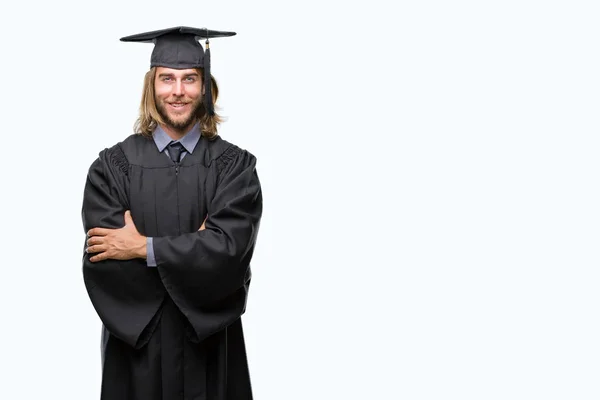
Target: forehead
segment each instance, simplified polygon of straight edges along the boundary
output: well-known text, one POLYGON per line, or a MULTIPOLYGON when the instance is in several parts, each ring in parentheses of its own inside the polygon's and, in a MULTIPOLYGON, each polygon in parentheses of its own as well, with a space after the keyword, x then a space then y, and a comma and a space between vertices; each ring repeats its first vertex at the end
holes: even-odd
POLYGON ((157 67, 156 71, 156 75, 158 76, 163 75, 184 76, 192 74, 198 74, 197 70, 192 68, 190 69, 176 69, 164 67, 157 67))

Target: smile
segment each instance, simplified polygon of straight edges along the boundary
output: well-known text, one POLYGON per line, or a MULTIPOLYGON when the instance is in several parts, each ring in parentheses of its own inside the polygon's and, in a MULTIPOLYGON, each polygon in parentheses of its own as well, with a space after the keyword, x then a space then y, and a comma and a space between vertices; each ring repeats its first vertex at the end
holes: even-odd
POLYGON ((169 106, 175 109, 179 109, 178 110, 182 109, 187 106, 188 103, 169 103, 169 106))

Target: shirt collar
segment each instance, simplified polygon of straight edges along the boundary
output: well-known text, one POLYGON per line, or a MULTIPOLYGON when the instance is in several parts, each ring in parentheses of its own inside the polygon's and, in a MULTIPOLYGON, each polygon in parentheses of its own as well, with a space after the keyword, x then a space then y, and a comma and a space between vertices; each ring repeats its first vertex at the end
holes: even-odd
MULTIPOLYGON (((191 154, 195 148, 201 136, 201 132, 199 122, 197 122, 181 139, 176 141, 181 143, 187 152, 191 154)), ((170 136, 162 129, 160 125, 157 125, 157 128, 153 131, 153 137, 154 141, 159 151, 162 152, 172 140, 170 136)))

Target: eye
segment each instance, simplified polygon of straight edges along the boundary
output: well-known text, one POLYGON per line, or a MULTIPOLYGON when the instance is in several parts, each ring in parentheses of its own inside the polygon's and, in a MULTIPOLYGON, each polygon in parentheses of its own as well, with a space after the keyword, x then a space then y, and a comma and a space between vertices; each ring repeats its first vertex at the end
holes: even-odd
POLYGON ((163 76, 162 81, 167 82, 171 81, 173 79, 170 77, 164 77, 163 76))
POLYGON ((187 76, 185 80, 188 82, 195 82, 196 80, 196 78, 191 76, 188 77, 187 76))

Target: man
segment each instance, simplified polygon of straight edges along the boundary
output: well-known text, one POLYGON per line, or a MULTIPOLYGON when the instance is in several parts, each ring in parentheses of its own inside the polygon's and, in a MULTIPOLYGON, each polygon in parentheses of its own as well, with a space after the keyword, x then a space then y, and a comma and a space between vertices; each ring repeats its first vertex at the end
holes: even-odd
POLYGON ((83 265, 84 279, 89 296, 103 324, 102 347, 103 368, 101 400, 248 399, 252 396, 241 321, 251 277, 250 266, 262 212, 262 193, 256 170, 256 158, 250 153, 220 138, 215 130, 221 118, 213 112, 219 89, 210 73, 209 37, 230 36, 235 33, 180 27, 125 37, 122 41, 154 42, 150 71, 146 75, 136 133, 100 153, 89 169, 83 200, 82 217, 87 236, 83 265), (206 53, 197 38, 206 38, 206 53))

